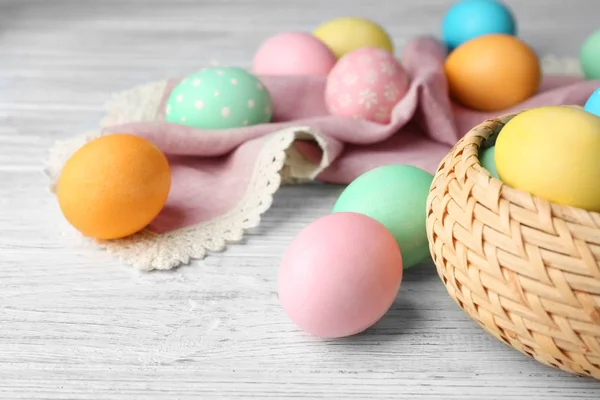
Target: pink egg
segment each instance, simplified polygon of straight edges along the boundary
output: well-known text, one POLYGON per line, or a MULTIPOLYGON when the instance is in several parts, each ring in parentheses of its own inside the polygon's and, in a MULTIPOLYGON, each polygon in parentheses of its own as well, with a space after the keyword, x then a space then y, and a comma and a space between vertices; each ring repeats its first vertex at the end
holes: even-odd
POLYGON ((253 62, 253 73, 259 75, 303 75, 326 76, 337 61, 335 56, 329 48, 322 42, 311 34, 300 32, 285 32, 274 36, 263 42, 255 55, 253 62))
POLYGON ((340 212, 321 217, 303 229, 293 240, 285 252, 281 261, 278 280, 278 290, 280 302, 287 315, 299 328, 314 336, 332 338, 349 336, 363 331, 381 319, 393 303, 399 290, 403 272, 401 253, 393 236, 381 223, 362 214, 346 212, 340 212))
POLYGON ((334 115, 364 119, 385 124, 390 122, 393 108, 406 95, 410 84, 408 76, 404 69, 392 54, 385 50, 378 48, 366 47, 351 52, 342 57, 329 73, 326 86, 325 99, 329 112, 334 115))

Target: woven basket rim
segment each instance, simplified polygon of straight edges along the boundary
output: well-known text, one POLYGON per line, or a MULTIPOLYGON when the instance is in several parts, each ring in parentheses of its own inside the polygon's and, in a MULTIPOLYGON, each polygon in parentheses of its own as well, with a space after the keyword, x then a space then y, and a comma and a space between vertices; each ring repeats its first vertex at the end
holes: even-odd
MULTIPOLYGON (((494 144, 483 145, 488 139, 493 137, 493 142, 495 145, 495 139, 506 123, 516 116, 528 110, 528 108, 520 111, 501 115, 497 117, 490 118, 480 123, 469 130, 457 144, 452 151, 452 157, 456 156, 457 153, 462 152, 469 146, 476 146, 478 154, 479 149, 490 147, 494 144), (489 132, 488 124, 493 124, 494 130, 489 132)), ((528 197, 537 203, 547 203, 560 215, 565 215, 586 213, 596 219, 600 219, 600 212, 591 211, 577 207, 553 202, 533 194, 520 189, 514 188, 506 184, 501 180, 494 177, 481 164, 478 156, 477 156, 474 163, 466 166, 466 174, 470 173, 474 176, 480 179, 485 178, 494 180, 499 182, 501 191, 514 194, 510 197, 528 197)), ((568 107, 583 108, 575 105, 566 105, 563 107, 568 107)))
POLYGON ((495 337, 518 351, 543 363, 573 373, 590 376, 600 380, 600 213, 554 203, 524 191, 510 187, 484 169, 479 159, 479 150, 492 145, 504 125, 524 110, 486 119, 466 133, 440 163, 433 180, 427 202, 427 233, 431 256, 450 297, 476 322, 495 337))

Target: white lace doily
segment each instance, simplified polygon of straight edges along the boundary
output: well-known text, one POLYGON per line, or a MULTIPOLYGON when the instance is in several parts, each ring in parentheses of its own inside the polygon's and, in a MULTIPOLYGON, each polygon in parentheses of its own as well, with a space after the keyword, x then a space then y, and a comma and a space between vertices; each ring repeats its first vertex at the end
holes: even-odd
MULTIPOLYGON (((138 269, 147 271, 156 269, 165 270, 187 263, 192 259, 203 259, 209 251, 216 252, 224 250, 227 244, 241 240, 245 231, 259 225, 261 216, 271 205, 274 194, 282 183, 299 183, 314 179, 329 164, 328 153, 321 135, 306 127, 296 127, 272 133, 259 154, 251 180, 243 197, 230 211, 212 220, 158 235, 146 229, 127 238, 110 241, 95 241, 97 245, 116 255, 126 263, 138 269), (297 153, 292 145, 298 139, 313 139, 321 146, 324 155, 319 166, 310 163, 297 153)), ((153 121, 165 89, 166 80, 140 86, 114 95, 106 105, 107 115, 101 120, 99 128, 67 140, 56 143, 51 149, 45 172, 50 180, 50 190, 54 192, 56 182, 65 163, 71 155, 85 143, 100 136, 102 127, 131 122, 153 121)), ((553 74, 581 76, 581 70, 577 59, 549 56, 542 58, 543 74, 553 74)))

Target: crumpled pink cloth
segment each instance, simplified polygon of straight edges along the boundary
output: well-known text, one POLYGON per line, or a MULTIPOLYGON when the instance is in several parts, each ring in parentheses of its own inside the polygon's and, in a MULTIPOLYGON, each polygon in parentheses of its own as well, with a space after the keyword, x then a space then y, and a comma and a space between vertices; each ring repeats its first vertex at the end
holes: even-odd
MULTIPOLYGON (((331 163, 318 177, 319 181, 333 183, 347 183, 366 171, 381 165, 393 163, 413 164, 433 173, 441 160, 462 135, 474 126, 490 117, 538 106, 570 104, 582 105, 599 85, 597 81, 584 81, 575 77, 545 77, 538 94, 513 108, 492 113, 479 112, 456 105, 449 98, 443 66, 446 52, 444 46, 432 38, 416 38, 407 45, 402 55, 402 63, 412 79, 409 92, 394 108, 391 122, 387 125, 361 120, 338 117, 329 115, 324 104, 325 77, 260 77, 272 96, 274 107, 273 123, 229 130, 200 130, 164 121, 163 114, 164 103, 171 90, 180 80, 173 79, 169 82, 155 121, 132 123, 106 128, 104 132, 127 132, 142 136, 154 142, 169 158, 172 169, 172 188, 166 207, 148 229, 158 232, 163 232, 209 220, 226 212, 237 203, 245 192, 259 152, 267 136, 286 127, 307 126, 322 134, 331 163)), ((305 157, 318 165, 322 152, 314 142, 295 142, 296 149, 305 157)))

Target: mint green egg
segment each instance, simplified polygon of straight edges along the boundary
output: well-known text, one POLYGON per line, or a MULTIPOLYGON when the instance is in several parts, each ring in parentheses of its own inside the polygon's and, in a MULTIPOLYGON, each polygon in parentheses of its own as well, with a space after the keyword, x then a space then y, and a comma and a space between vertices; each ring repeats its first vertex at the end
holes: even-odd
POLYGON ((429 256, 429 248, 426 230, 426 203, 433 177, 430 173, 410 165, 387 165, 368 171, 351 182, 341 194, 334 206, 333 212, 354 212, 366 215, 382 223, 394 236, 400 248, 402 256, 404 269, 410 268, 426 260, 429 256))
POLYGON ((172 90, 165 107, 165 117, 167 121, 201 129, 227 129, 253 125, 270 122, 272 115, 272 102, 269 92, 257 77, 238 67, 215 67, 204 69, 184 79, 172 90))
POLYGON ((587 79, 592 80, 600 79, 600 28, 587 38, 580 51, 580 63, 584 74, 587 79))
POLYGON ((495 146, 493 146, 488 148, 480 150, 479 155, 480 164, 484 168, 489 172, 491 176, 497 179, 500 179, 497 172, 494 155, 495 153, 495 146))

